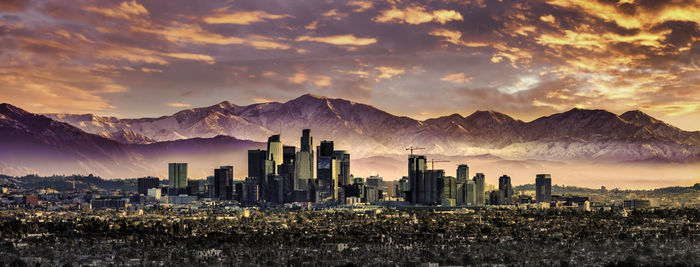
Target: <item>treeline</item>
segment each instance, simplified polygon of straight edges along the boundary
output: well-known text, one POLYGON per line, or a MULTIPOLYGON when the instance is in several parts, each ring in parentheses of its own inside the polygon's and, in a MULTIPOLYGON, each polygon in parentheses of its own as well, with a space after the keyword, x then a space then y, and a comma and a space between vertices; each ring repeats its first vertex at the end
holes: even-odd
POLYGON ((40 176, 31 174, 19 177, 15 177, 4 175, 0 175, 0 185, 4 187, 28 189, 30 190, 37 189, 52 188, 61 191, 72 191, 75 183, 75 190, 82 190, 87 189, 93 191, 108 191, 112 190, 135 191, 137 187, 137 178, 119 179, 104 179, 98 176, 91 175, 66 175, 40 176))
MULTIPOLYGON (((646 193, 650 192, 661 193, 691 193, 696 192, 700 193, 700 183, 697 183, 692 186, 686 187, 678 186, 661 188, 649 190, 631 190, 607 189, 607 191, 612 191, 617 190, 621 192, 640 193, 646 193)), ((604 191, 601 189, 594 189, 582 187, 572 186, 556 185, 552 185, 552 194, 580 194, 597 193, 601 193, 604 191)), ((527 184, 523 185, 518 185, 513 188, 517 191, 535 191, 535 184, 527 184)))

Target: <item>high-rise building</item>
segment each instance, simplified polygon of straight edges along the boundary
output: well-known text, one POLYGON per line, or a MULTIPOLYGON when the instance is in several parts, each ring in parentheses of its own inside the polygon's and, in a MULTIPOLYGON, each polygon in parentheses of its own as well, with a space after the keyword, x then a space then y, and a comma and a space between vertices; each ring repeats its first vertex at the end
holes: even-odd
POLYGON ((264 176, 264 172, 265 168, 264 167, 265 161, 267 157, 267 151, 258 149, 259 150, 248 150, 248 173, 247 177, 252 177, 258 179, 262 179, 264 176))
MULTIPOLYGON (((476 205, 476 184, 473 180, 468 180, 463 186, 463 191, 462 193, 464 197, 464 205, 468 205, 471 206, 476 205)), ((483 193, 482 196, 483 198, 483 193)))
POLYGON ((138 194, 141 195, 147 195, 148 191, 148 189, 154 188, 158 188, 160 187, 160 183, 159 178, 155 177, 146 177, 144 178, 138 178, 137 182, 138 188, 138 194))
POLYGON ((281 135, 273 135, 268 138, 267 147, 267 160, 274 161, 274 167, 273 174, 277 174, 277 168, 283 164, 283 146, 281 140, 281 135))
POLYGON ((498 204, 501 205, 512 205, 513 189, 511 183, 511 178, 507 175, 503 175, 499 177, 498 204))
POLYGON ((296 180, 295 176, 296 168, 296 160, 295 162, 296 154, 296 146, 283 146, 283 164, 280 166, 278 171, 281 178, 283 199, 284 203, 293 202, 293 191, 295 190, 296 184, 295 186, 296 180))
POLYGON ((247 177, 243 183, 242 183, 240 195, 242 204, 250 206, 250 205, 254 205, 259 202, 259 182, 255 180, 257 178, 251 177, 247 177))
POLYGON ((469 178, 469 168, 467 164, 462 164, 458 166, 456 176, 456 183, 459 184, 464 184, 469 178))
POLYGON ((334 146, 333 141, 329 141, 323 140, 325 141, 321 141, 320 146, 317 147, 317 152, 319 155, 320 156, 333 156, 334 146))
POLYGON ((406 201, 406 195, 410 188, 409 185, 409 180, 408 176, 403 176, 398 182, 396 185, 397 186, 396 191, 396 196, 404 198, 404 201, 406 201))
POLYGON ((551 174, 537 174, 535 179, 536 189, 536 202, 542 202, 551 203, 551 174))
POLYGON ((498 190, 491 190, 493 191, 489 191, 489 193, 486 204, 491 205, 498 205, 499 203, 499 197, 500 195, 498 190))
POLYGON ((485 175, 482 173, 476 173, 476 174, 473 178, 474 184, 475 182, 476 205, 485 205, 485 175))
POLYGON ((424 185, 425 175, 427 166, 426 161, 426 157, 421 155, 416 155, 410 154, 408 160, 408 170, 409 190, 406 195, 407 197, 407 201, 413 204, 418 204, 423 202, 421 198, 421 191, 424 195, 423 183, 424 185))
POLYGON ((425 172, 422 186, 420 189, 419 203, 427 205, 432 205, 441 203, 440 194, 444 187, 443 185, 444 177, 444 170, 427 170, 425 172))
POLYGON ((187 172, 187 163, 169 163, 169 186, 168 195, 172 196, 176 196, 182 194, 187 194, 187 179, 188 181, 187 172))
POLYGON ((313 144, 313 140, 310 129, 303 129, 302 131, 300 152, 301 151, 312 151, 313 144))
POLYGON ((339 169, 339 178, 338 176, 339 187, 350 184, 351 183, 350 178, 350 155, 347 151, 343 150, 334 150, 334 158, 338 161, 339 169))
POLYGON ((295 183, 295 190, 303 190, 308 191, 309 179, 314 179, 314 161, 313 140, 310 129, 303 129, 302 131, 300 151, 296 154, 295 175, 295 179, 298 179, 295 183))
POLYGON ((207 176, 205 186, 205 197, 208 198, 212 199, 216 197, 215 192, 215 176, 207 176))
POLYGON ((310 189, 308 188, 309 180, 313 180, 313 156, 310 151, 300 151, 296 153, 295 170, 294 174, 295 178, 294 189, 296 191, 307 191, 310 189))
MULTIPOLYGON (((266 200, 268 180, 273 178, 269 176, 275 176, 276 165, 273 160, 268 160, 268 154, 266 150, 256 150, 248 150, 248 177, 255 178, 251 180, 258 183, 257 193, 260 195, 256 198, 263 201, 266 200)), ((282 153, 279 153, 280 160, 282 157, 282 153)), ((280 152, 282 152, 282 148, 280 145, 280 152)))
POLYGON ((203 181, 201 180, 188 180, 187 193, 187 195, 192 196, 198 196, 200 192, 200 185, 201 185, 203 181))
POLYGON ((317 202, 328 202, 337 200, 337 187, 338 183, 337 180, 339 173, 338 163, 333 154, 333 141, 322 141, 320 146, 317 148, 318 152, 317 163, 318 195, 317 202))
POLYGON ((382 188, 383 190, 384 184, 383 177, 378 176, 374 175, 376 176, 371 176, 365 179, 364 182, 365 185, 375 187, 381 190, 382 188))
POLYGON ((446 176, 439 180, 439 184, 443 187, 439 191, 440 195, 439 198, 442 202, 442 199, 452 199, 456 201, 457 197, 457 187, 456 178, 451 176, 446 176))
POLYGON ((233 172, 234 174, 233 166, 222 166, 218 169, 214 170, 214 180, 215 185, 214 187, 215 191, 214 196, 220 200, 233 200, 233 172))

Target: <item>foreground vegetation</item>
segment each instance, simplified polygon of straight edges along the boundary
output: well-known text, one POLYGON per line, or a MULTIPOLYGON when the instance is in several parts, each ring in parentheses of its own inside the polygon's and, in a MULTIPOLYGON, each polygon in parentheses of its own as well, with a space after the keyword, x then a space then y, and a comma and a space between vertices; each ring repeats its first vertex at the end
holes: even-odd
POLYGON ((117 212, 69 212, 32 214, 20 211, 4 211, 0 220, 0 260, 13 264, 76 265, 90 264, 107 265, 271 265, 414 265, 430 262, 446 265, 499 264, 518 265, 668 265, 691 266, 700 262, 700 209, 657 209, 632 211, 625 218, 617 212, 582 212, 570 210, 486 210, 463 214, 440 213, 428 211, 385 211, 379 212, 319 211, 315 212, 301 211, 253 212, 248 217, 241 212, 232 213, 186 212, 178 214, 151 212, 141 215, 117 212))

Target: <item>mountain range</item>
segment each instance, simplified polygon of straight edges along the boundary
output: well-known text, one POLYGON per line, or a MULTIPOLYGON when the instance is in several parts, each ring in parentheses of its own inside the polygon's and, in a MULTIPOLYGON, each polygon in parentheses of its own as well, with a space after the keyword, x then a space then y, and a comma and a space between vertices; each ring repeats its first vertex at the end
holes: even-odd
MULTIPOLYGON (((307 94, 284 103, 272 102, 240 106, 225 101, 212 106, 183 110, 172 115, 155 118, 124 119, 86 114, 33 114, 9 104, 0 104, 0 174, 21 175, 31 172, 46 174, 92 173, 106 177, 121 177, 151 175, 154 168, 162 169, 167 161, 183 161, 202 165, 206 169, 215 168, 214 164, 229 165, 235 162, 244 165, 246 149, 264 148, 264 142, 269 135, 281 133, 284 144, 298 146, 302 128, 311 128, 316 144, 323 140, 334 140, 336 149, 349 150, 354 160, 373 157, 405 158, 407 146, 425 147, 417 153, 450 157, 466 156, 475 157, 489 157, 512 161, 523 160, 532 161, 643 162, 697 162, 700 154, 700 132, 684 131, 654 118, 640 111, 630 111, 619 115, 603 110, 574 109, 525 122, 495 111, 477 111, 467 116, 456 114, 421 121, 403 116, 397 116, 368 105, 345 100, 307 94)), ((245 175, 245 165, 236 172, 238 177, 245 175)))
POLYGON ((298 146, 301 130, 308 127, 317 140, 333 140, 338 148, 345 149, 360 157, 383 155, 405 154, 404 148, 412 145, 427 148, 420 153, 448 155, 471 155, 492 154, 503 158, 522 159, 551 159, 637 161, 657 160, 670 161, 686 161, 696 159, 700 148, 700 132, 687 132, 658 120, 640 111, 630 111, 619 115, 603 110, 576 109, 526 122, 495 111, 477 111, 467 117, 457 114, 421 121, 406 117, 394 115, 371 106, 342 99, 336 99, 307 94, 284 103, 273 102, 238 106, 225 101, 213 106, 184 110, 171 115, 157 118, 123 119, 91 115, 47 114, 49 118, 68 123, 89 133, 98 134, 122 143, 143 144, 192 138, 208 138, 220 135, 263 142, 271 135, 282 131, 283 143, 298 146))

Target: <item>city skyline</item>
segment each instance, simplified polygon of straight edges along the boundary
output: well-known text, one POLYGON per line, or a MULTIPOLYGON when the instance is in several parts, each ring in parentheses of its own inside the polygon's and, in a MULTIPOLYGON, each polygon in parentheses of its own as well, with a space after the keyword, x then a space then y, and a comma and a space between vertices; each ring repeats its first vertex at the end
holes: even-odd
POLYGON ((0 247, 0 266, 613 266, 692 266, 700 260, 700 0, 204 0, 0 0, 0 247))
POLYGON ((243 1, 232 4, 212 0, 204 4, 179 3, 176 8, 159 1, 126 1, 67 3, 58 1, 38 2, 17 0, 3 2, 0 6, 3 51, 0 96, 5 101, 37 113, 91 113, 124 117, 155 117, 169 114, 186 107, 206 106, 227 100, 239 105, 272 101, 283 101, 305 93, 312 93, 372 104, 395 114, 422 119, 455 113, 468 114, 476 110, 498 110, 526 120, 576 107, 609 110, 617 113, 638 109, 686 130, 698 130, 700 98, 697 79, 699 5, 694 1, 598 1, 559 0, 508 2, 483 0, 458 2, 381 2, 363 1, 335 2, 323 1, 299 3, 268 1, 243 1), (417 108, 400 105, 419 101, 417 108))

